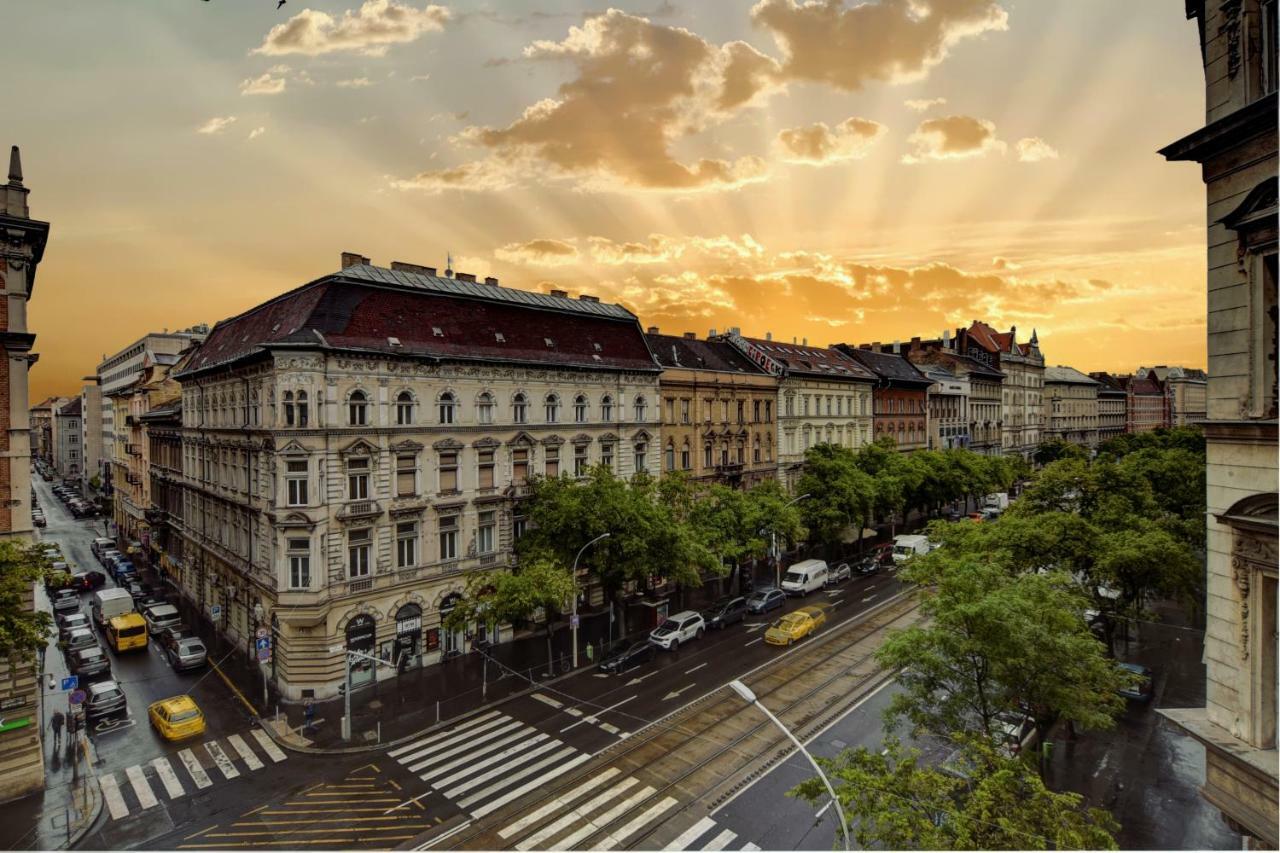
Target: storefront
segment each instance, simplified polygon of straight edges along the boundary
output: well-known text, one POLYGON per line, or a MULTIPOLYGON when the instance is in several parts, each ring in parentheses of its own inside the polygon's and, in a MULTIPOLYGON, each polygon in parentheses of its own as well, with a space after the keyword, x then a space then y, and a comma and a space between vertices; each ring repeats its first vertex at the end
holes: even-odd
POLYGON ((395 615, 396 634, 392 662, 398 672, 420 667, 422 663, 422 609, 417 603, 408 603, 399 608, 395 615))
MULTIPOLYGON (((367 614, 360 614, 351 619, 346 628, 346 650, 373 657, 375 648, 376 626, 374 618, 367 614)), ((353 689, 369 683, 375 678, 375 663, 368 658, 354 657, 351 661, 351 684, 353 689)))
POLYGON ((452 629, 445 624, 448 617, 462 597, 461 593, 454 592, 445 597, 440 604, 440 632, 443 657, 449 657, 466 651, 466 633, 463 625, 452 629))

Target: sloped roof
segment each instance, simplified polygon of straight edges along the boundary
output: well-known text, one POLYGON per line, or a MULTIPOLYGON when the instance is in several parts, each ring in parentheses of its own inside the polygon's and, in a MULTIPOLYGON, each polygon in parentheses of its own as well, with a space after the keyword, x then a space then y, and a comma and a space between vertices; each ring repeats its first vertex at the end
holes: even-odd
POLYGON ((791 374, 818 376, 853 381, 871 382, 876 380, 875 375, 865 367, 849 358, 836 349, 743 337, 742 339, 757 347, 780 364, 791 374))
POLYGON ((644 336, 658 363, 665 368, 680 368, 762 375, 767 374, 727 341, 709 341, 651 333, 644 336))
POLYGON ((992 381, 1002 382, 1005 377, 1004 373, 985 364, 972 357, 947 349, 928 349, 914 351, 920 353, 919 357, 923 363, 946 363, 962 369, 965 374, 979 377, 992 381))
POLYGON ((63 416, 72 417, 76 417, 80 416, 82 411, 81 400, 79 397, 73 397, 71 401, 59 409, 59 414, 63 416))
POLYGON ((850 345, 840 345, 841 352, 857 361, 877 375, 882 380, 926 387, 931 382, 909 360, 899 354, 856 348, 850 345))
POLYGON ((1099 385, 1098 381, 1069 366, 1045 366, 1044 371, 1044 380, 1045 384, 1053 383, 1064 384, 1099 385))
POLYGON ((202 346, 192 354, 179 375, 191 375, 265 353, 270 348, 300 347, 430 358, 532 363, 591 369, 658 371, 635 316, 620 306, 526 292, 365 265, 351 267, 309 283, 216 325, 202 346))

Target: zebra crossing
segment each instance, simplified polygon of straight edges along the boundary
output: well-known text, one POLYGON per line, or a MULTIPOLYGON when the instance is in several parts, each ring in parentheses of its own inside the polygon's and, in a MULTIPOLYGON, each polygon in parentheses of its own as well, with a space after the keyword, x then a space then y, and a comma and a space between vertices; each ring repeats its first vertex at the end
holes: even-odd
POLYGON ((239 759, 250 773, 268 765, 249 745, 252 741, 271 764, 282 762, 288 757, 265 732, 254 728, 247 739, 236 733, 224 739, 226 750, 215 739, 178 750, 177 757, 184 774, 180 776, 169 757, 158 757, 145 764, 138 764, 125 768, 122 780, 114 773, 99 774, 98 781, 111 820, 121 820, 136 812, 142 812, 158 806, 161 800, 152 782, 156 780, 168 800, 176 800, 191 791, 200 791, 215 784, 208 771, 216 768, 224 779, 230 780, 241 776, 234 760, 239 759))
POLYGON ((430 735, 389 751, 388 755, 474 818, 482 817, 588 760, 591 756, 528 724, 493 709, 447 730, 430 735))
POLYGON ((666 851, 683 851, 687 850, 718 851, 729 850, 760 851, 760 847, 750 842, 744 842, 732 830, 719 826, 711 817, 704 817, 665 847, 666 851))

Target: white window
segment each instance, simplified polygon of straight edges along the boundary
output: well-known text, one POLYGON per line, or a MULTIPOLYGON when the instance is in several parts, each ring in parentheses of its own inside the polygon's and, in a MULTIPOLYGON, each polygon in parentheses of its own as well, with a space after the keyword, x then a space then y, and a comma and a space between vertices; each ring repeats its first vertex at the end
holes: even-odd
POLYGON ((417 470, 417 454, 398 454, 396 458, 396 494, 401 497, 410 496, 417 494, 416 476, 417 470))
POLYGON ((445 493, 458 491, 458 454, 453 451, 439 453, 439 466, 440 492, 445 493))
POLYGON ((634 444, 634 469, 636 473, 647 471, 647 443, 642 441, 634 444))
POLYGON ((477 403, 477 419, 479 424, 490 424, 494 423, 495 406, 492 395, 486 392, 481 394, 477 403))
POLYGON ((406 522, 396 524, 396 538, 397 568, 403 568, 414 567, 417 563, 418 526, 417 522, 406 522))
POLYGON ((554 394, 548 394, 545 399, 545 423, 556 423, 558 420, 558 412, 559 402, 558 397, 554 394))
POLYGON ((310 563, 310 541, 306 538, 288 538, 287 543, 287 553, 289 568, 289 584, 291 589, 306 589, 311 586, 310 563))
POLYGON ((454 395, 450 392, 443 392, 438 399, 438 418, 440 424, 453 424, 455 421, 455 415, 456 401, 454 395))
POLYGON ((412 395, 407 391, 403 391, 397 395, 396 404, 396 421, 397 425, 411 425, 414 421, 414 401, 412 395))
POLYGON ((364 457, 348 459, 347 462, 348 500, 364 500, 369 498, 369 459, 364 457))
POLYGON ((673 442, 669 440, 665 450, 665 461, 664 465, 666 471, 674 470, 675 466, 675 451, 673 442))
POLYGON ((601 417, 604 422, 610 422, 613 418, 613 402, 611 396, 605 395, 601 401, 601 417))
POLYGON ((588 419, 588 405, 587 398, 583 395, 578 395, 574 401, 574 418, 576 423, 585 423, 588 419))
POLYGON ((355 391, 351 393, 348 402, 348 410, 349 424, 355 426, 368 425, 368 406, 367 397, 363 391, 355 391))
POLYGON ((308 464, 306 460, 287 460, 286 465, 286 483, 287 505, 292 506, 305 506, 308 502, 308 464))
POLYGON ((647 404, 646 399, 642 396, 637 396, 634 403, 635 419, 638 422, 644 422, 646 419, 646 412, 647 404))
POLYGON ((588 446, 585 444, 579 444, 574 446, 574 477, 582 477, 586 475, 589 466, 588 451, 588 446))
POLYGON ((439 532, 440 560, 451 560, 457 558, 458 515, 451 515, 439 518, 439 532))
POLYGON ((523 424, 527 423, 527 412, 528 406, 527 399, 524 394, 520 393, 513 398, 512 409, 513 422, 517 424, 523 424))
POLYGON ((605 467, 608 471, 613 471, 614 467, 614 444, 611 442, 603 442, 601 445, 601 465, 605 467))
POLYGON ((478 520, 477 541, 477 551, 481 554, 490 554, 495 551, 496 541, 496 513, 492 511, 479 512, 478 520))
POLYGON ((370 571, 371 543, 371 532, 369 528, 351 530, 348 535, 348 569, 349 577, 356 578, 368 575, 370 571))

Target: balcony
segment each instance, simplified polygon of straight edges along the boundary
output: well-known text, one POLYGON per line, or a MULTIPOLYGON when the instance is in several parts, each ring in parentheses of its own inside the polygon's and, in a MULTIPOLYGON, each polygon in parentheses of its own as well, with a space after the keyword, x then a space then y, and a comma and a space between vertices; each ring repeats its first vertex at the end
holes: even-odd
POLYGON ((140 445, 133 443, 125 443, 125 450, 128 455, 140 457, 141 455, 140 445))
POLYGON ((523 483, 513 484, 505 490, 506 496, 512 498, 523 498, 528 497, 531 493, 531 486, 526 482, 523 483))
POLYGON ((347 581, 346 590, 347 594, 353 594, 372 590, 374 583, 374 579, 370 577, 347 581))
POLYGON ((373 500, 359 500, 346 503, 337 514, 337 518, 344 520, 362 518, 372 518, 381 515, 382 510, 378 502, 373 500))

